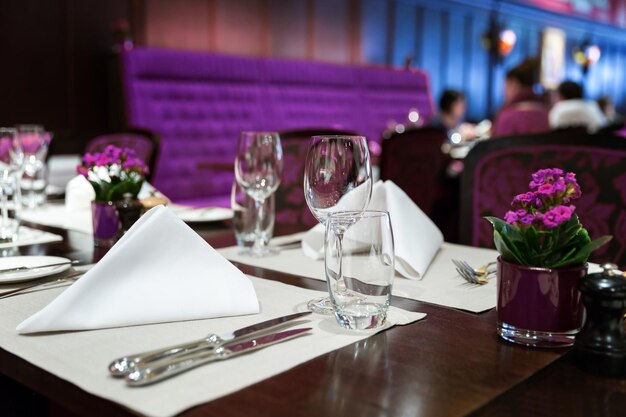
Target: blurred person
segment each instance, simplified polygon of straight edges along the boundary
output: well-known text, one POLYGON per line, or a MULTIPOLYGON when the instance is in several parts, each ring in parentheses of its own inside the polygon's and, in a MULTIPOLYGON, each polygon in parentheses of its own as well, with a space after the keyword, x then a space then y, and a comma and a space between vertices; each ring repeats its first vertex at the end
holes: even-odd
POLYGON ((592 134, 607 124, 607 120, 597 103, 594 101, 588 101, 583 99, 584 93, 581 85, 572 81, 563 81, 557 89, 557 101, 551 110, 549 115, 550 125, 552 129, 566 128, 571 127, 585 127, 592 134))
POLYGON ((549 112, 548 108, 545 104, 542 97, 534 93, 533 88, 537 81, 539 64, 537 60, 533 58, 525 61, 508 71, 506 75, 504 90, 505 102, 503 106, 496 115, 492 129, 492 137, 509 136, 548 132, 550 128, 548 116, 549 112))
POLYGON ((603 96, 598 99, 597 103, 607 120, 607 124, 610 126, 624 126, 624 117, 617 112, 613 101, 611 97, 607 96, 603 96))
POLYGON ((446 130, 454 130, 458 129, 464 119, 467 108, 465 94, 457 90, 447 89, 441 95, 439 101, 439 113, 429 121, 429 126, 446 130))
POLYGON ((445 130, 452 142, 457 144, 463 141, 474 139, 477 137, 475 124, 463 122, 467 108, 467 101, 464 93, 460 91, 451 89, 447 89, 441 94, 439 102, 439 113, 429 121, 429 126, 445 130))

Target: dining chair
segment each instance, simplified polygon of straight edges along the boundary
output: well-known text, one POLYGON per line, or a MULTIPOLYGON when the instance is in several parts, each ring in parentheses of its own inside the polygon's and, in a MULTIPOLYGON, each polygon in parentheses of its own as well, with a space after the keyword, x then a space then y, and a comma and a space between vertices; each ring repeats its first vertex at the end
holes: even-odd
POLYGON ((93 138, 88 142, 85 151, 89 153, 100 152, 109 145, 113 145, 124 148, 129 148, 135 150, 138 157, 144 161, 150 170, 146 178, 149 182, 153 176, 160 149, 160 139, 154 132, 142 129, 129 129, 122 132, 109 133, 100 135, 93 138))
POLYGON ((626 169, 626 142, 609 135, 590 135, 583 131, 567 129, 544 134, 493 139, 477 144, 467 156, 461 182, 460 242, 474 246, 493 247, 493 233, 491 225, 483 218, 490 215, 502 218, 508 209, 514 195, 527 191, 532 173, 541 168, 558 168, 575 173, 583 191, 582 197, 575 202, 580 220, 594 239, 604 235, 613 235, 613 240, 593 254, 591 260, 595 262, 612 262, 626 267, 626 169))
POLYGON ((303 186, 305 163, 310 140, 312 136, 327 135, 359 135, 355 132, 333 129, 301 129, 297 130, 288 130, 279 132, 283 149, 284 167, 281 183, 275 195, 276 224, 289 226, 305 230, 315 226, 318 222, 309 209, 305 201, 303 186))
POLYGON ((440 128, 425 127, 408 129, 401 133, 393 133, 389 138, 382 141, 382 149, 380 169, 381 180, 391 180, 401 188, 420 208, 426 214, 432 218, 437 200, 442 196, 443 190, 442 184, 445 168, 450 158, 442 150, 442 145, 448 141, 446 132, 440 128))

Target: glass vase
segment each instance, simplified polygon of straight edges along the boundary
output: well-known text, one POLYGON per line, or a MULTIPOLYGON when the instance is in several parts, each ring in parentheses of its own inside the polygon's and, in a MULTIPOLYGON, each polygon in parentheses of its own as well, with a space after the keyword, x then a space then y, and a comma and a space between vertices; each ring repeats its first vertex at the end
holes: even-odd
POLYGON ((121 225, 115 202, 109 201, 92 201, 92 221, 93 229, 94 245, 104 247, 112 246, 115 242, 121 229, 121 225))
POLYGON ((587 275, 587 265, 558 269, 530 267, 508 262, 498 258, 497 269, 497 332, 504 340, 528 346, 541 347, 567 347, 573 345, 574 337, 582 327, 584 310, 578 286, 579 281, 587 275))

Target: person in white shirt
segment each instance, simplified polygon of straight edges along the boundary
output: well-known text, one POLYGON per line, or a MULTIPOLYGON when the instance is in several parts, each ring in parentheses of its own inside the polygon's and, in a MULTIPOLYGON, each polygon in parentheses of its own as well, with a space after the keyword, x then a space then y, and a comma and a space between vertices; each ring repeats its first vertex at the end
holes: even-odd
POLYGON ((583 90, 580 84, 570 81, 565 81, 560 84, 557 90, 558 96, 558 100, 549 113, 549 121, 552 129, 556 129, 572 127, 582 127, 586 128, 588 132, 593 133, 608 124, 606 118, 595 101, 588 101, 583 99, 583 90))

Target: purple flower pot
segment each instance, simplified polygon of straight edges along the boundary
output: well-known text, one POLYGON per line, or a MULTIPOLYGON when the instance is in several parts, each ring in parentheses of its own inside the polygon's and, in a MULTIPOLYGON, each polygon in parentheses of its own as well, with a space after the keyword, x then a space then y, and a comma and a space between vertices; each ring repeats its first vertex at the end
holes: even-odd
POLYGON ((92 218, 94 242, 95 246, 112 246, 115 242, 118 236, 121 227, 119 218, 115 203, 110 201, 106 202, 98 201, 92 201, 92 218))
POLYGON ((497 314, 498 318, 497 333, 506 340, 528 346, 543 347, 564 347, 573 345, 575 335, 583 325, 584 309, 578 287, 579 280, 587 275, 587 265, 560 269, 529 267, 504 261, 499 256, 497 268, 497 314))

